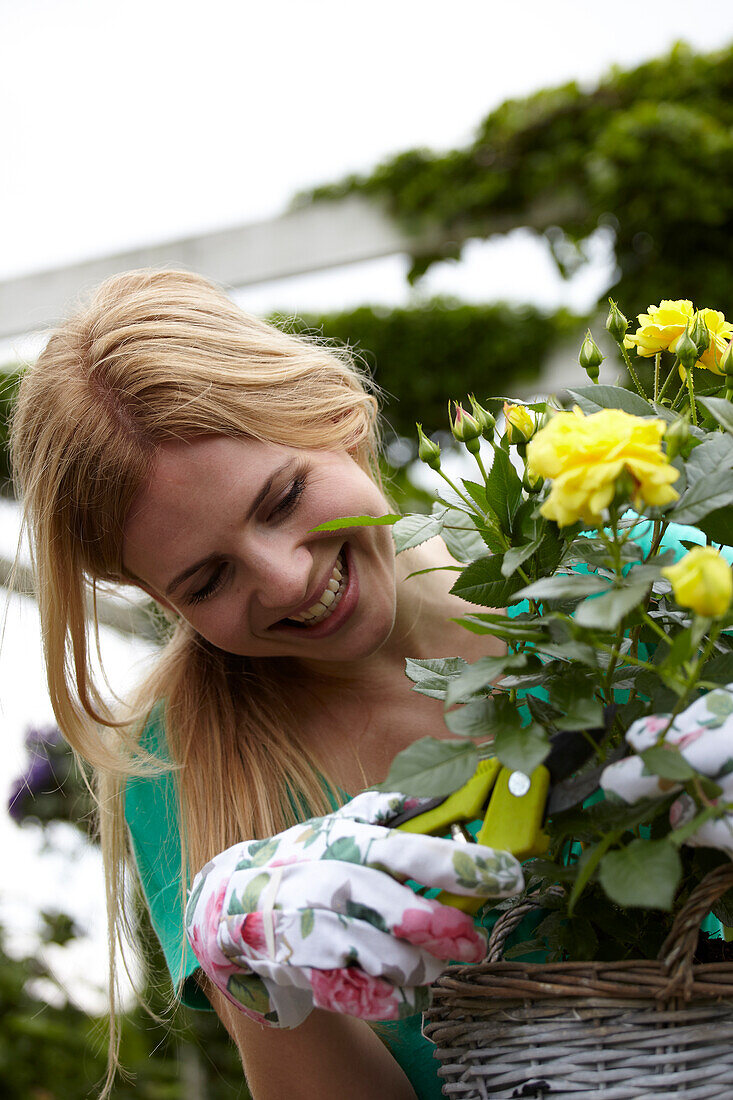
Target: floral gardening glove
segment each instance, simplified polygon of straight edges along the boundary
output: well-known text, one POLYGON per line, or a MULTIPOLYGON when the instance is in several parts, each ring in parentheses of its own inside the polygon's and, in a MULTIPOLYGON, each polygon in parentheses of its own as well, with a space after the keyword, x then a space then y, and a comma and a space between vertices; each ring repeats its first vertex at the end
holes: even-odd
POLYGON ((523 888, 522 868, 514 857, 502 851, 387 828, 388 822, 417 801, 398 794, 365 792, 334 813, 299 824, 270 839, 240 843, 216 856, 194 879, 186 911, 188 939, 205 973, 233 1004, 257 1021, 280 1027, 297 1027, 315 1006, 369 1020, 398 1019, 422 1010, 427 1004, 427 986, 441 973, 447 960, 477 962, 485 955, 486 939, 467 914, 421 896, 402 883, 408 878, 456 893, 498 899, 515 894, 523 888), (471 882, 466 878, 466 858, 473 862, 475 873, 471 882))
MULTIPOLYGON (((626 739, 637 753, 642 753, 660 743, 658 739, 665 730, 661 745, 679 754, 699 774, 713 780, 723 791, 713 804, 732 810, 703 823, 685 842, 691 846, 720 848, 733 858, 733 683, 701 696, 670 722, 670 715, 654 715, 639 719, 627 730, 626 739)), ((635 755, 609 766, 602 773, 600 784, 603 790, 631 803, 647 798, 664 797, 682 787, 681 783, 659 777, 649 770, 641 756, 635 755)), ((670 807, 670 821, 674 828, 684 825, 699 812, 694 800, 684 792, 670 807)))

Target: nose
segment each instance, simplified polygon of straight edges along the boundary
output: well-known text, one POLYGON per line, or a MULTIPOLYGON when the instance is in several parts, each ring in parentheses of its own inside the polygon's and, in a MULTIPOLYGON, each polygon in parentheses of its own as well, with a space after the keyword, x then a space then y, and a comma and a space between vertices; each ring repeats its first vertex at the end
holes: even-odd
POLYGON ((290 542, 273 539, 265 539, 256 547, 250 547, 248 570, 252 579, 252 595, 259 605, 268 611, 281 611, 285 614, 296 607, 306 599, 312 579, 313 561, 306 548, 295 546, 290 542))

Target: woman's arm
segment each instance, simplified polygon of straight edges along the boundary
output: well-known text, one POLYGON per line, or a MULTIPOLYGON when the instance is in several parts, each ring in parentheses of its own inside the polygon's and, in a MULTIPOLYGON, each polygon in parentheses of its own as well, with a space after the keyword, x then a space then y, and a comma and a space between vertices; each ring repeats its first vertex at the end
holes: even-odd
POLYGON ((208 998, 239 1050, 247 1082, 254 1100, 281 1100, 286 1096, 296 1100, 380 1100, 416 1100, 415 1093, 403 1071, 384 1045, 364 1021, 352 1017, 315 1009, 300 1026, 292 1030, 271 1029, 254 1022, 238 1011, 208 979, 201 975, 200 979, 208 998))

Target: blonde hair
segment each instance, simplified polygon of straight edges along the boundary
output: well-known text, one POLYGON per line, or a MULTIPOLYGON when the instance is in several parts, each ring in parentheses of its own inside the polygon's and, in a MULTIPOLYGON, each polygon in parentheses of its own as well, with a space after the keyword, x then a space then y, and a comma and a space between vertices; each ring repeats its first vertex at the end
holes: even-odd
POLYGON ((317 339, 295 336, 240 311, 220 289, 200 276, 181 270, 138 270, 112 277, 100 286, 89 302, 54 332, 44 351, 22 379, 11 434, 14 469, 31 539, 49 690, 58 723, 73 750, 94 768, 110 922, 110 1009, 115 1019, 115 958, 122 931, 129 929, 125 909, 126 839, 124 793, 128 776, 158 773, 167 766, 150 756, 141 739, 150 710, 162 699, 167 753, 176 772, 181 827, 182 891, 187 873, 239 839, 270 835, 293 823, 304 805, 316 813, 329 810, 328 794, 313 758, 297 739, 297 726, 286 709, 282 680, 296 673, 290 661, 233 657, 204 642, 186 623, 177 623, 155 666, 123 717, 113 712, 91 670, 88 622, 99 582, 129 582, 121 558, 123 524, 133 498, 146 480, 157 448, 166 440, 216 434, 308 448, 347 449, 378 484, 376 400, 371 386, 346 349, 333 349, 317 339))

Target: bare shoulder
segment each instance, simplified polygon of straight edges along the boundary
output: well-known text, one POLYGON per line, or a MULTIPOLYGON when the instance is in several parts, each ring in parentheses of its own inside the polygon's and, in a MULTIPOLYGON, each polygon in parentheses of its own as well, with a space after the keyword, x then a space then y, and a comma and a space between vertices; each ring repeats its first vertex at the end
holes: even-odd
POLYGON ((283 1096, 297 1096, 299 1100, 342 1100, 346 1095, 351 1100, 416 1100, 414 1091, 405 1075, 386 1047, 364 1021, 315 1009, 301 1026, 292 1030, 267 1028, 247 1018, 204 978, 202 983, 208 998, 239 1050, 247 1082, 254 1100, 282 1100, 283 1096))

